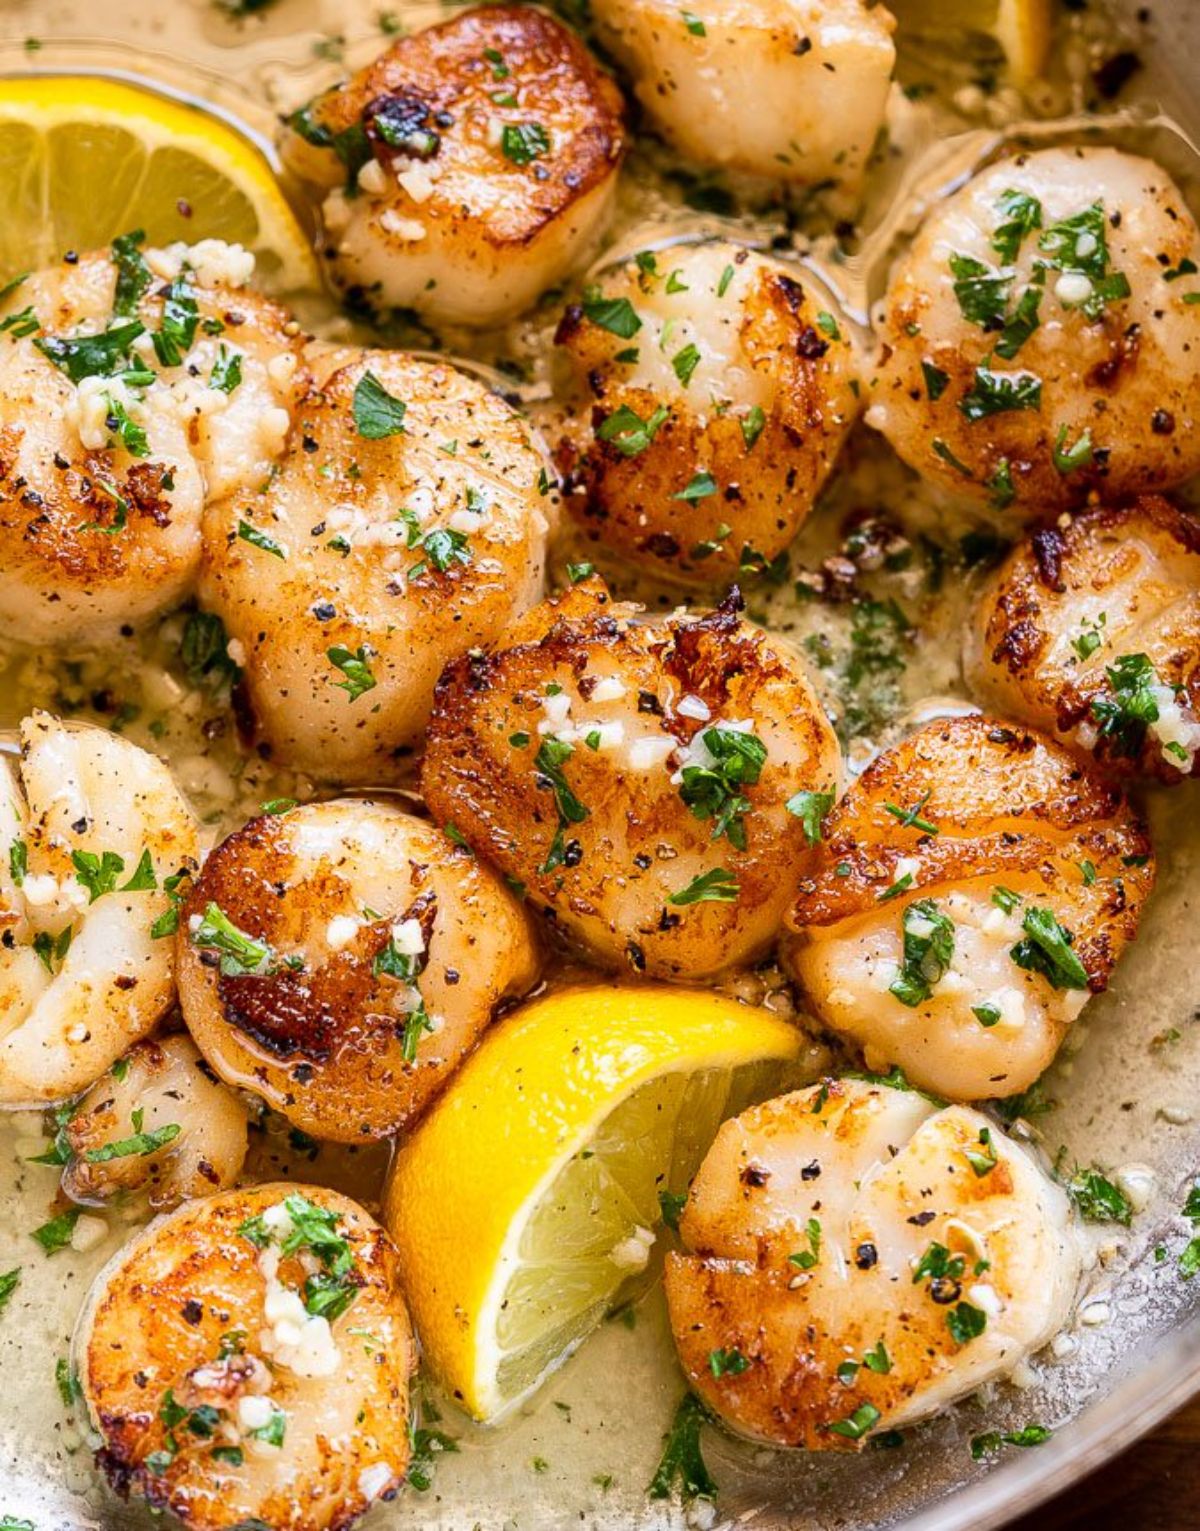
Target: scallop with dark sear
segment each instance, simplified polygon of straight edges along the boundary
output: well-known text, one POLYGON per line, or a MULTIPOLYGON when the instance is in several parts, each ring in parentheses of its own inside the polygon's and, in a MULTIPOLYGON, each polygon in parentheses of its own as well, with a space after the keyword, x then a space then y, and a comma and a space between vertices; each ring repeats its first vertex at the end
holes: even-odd
POLYGON ((726 582, 742 569, 759 570, 789 544, 808 515, 859 410, 858 362, 848 323, 811 275, 722 240, 642 252, 586 290, 561 323, 556 338, 574 373, 577 418, 563 456, 576 491, 566 502, 589 537, 665 578, 708 584, 726 582))
POLYGON ((411 1453, 408 1406, 416 1349, 400 1284, 397 1251, 384 1231, 356 1202, 325 1188, 287 1183, 232 1190, 189 1203, 144 1228, 97 1276, 75 1330, 72 1361, 92 1423, 102 1441, 96 1460, 119 1495, 143 1497, 154 1510, 170 1510, 189 1531, 239 1531, 268 1525, 275 1531, 346 1531, 376 1500, 393 1497, 403 1480, 411 1453))
POLYGON ((968 629, 965 663, 969 684, 989 705, 1057 736, 1112 771, 1153 777, 1170 785, 1194 774, 1200 745, 1200 524, 1161 498, 1148 497, 1124 507, 1097 507, 1069 521, 1041 528, 1021 542, 990 581, 968 629))
POLYGON ((748 962, 770 947, 794 886, 792 868, 804 850, 813 803, 831 800, 841 777, 837 740, 798 658, 741 619, 737 595, 706 616, 648 617, 638 607, 613 602, 601 581, 593 578, 535 609, 509 628, 494 651, 467 656, 448 667, 438 688, 423 771, 422 790, 436 818, 455 821, 477 852, 499 867, 558 928, 605 965, 670 979, 691 980, 748 962))
POLYGON ((323 213, 331 270, 340 286, 362 305, 413 308, 437 321, 480 325, 497 322, 527 307, 577 262, 600 233, 613 198, 626 142, 621 93, 576 37, 550 15, 529 5, 490 5, 463 13, 397 42, 378 60, 292 117, 284 153, 301 176, 326 192, 323 213))
POLYGON ((211 1066, 229 1083, 253 1090, 297 1126, 319 1138, 353 1142, 392 1135, 411 1125, 486 1027, 499 1004, 528 990, 538 973, 537 950, 528 917, 497 877, 439 830, 384 801, 364 799, 323 803, 259 817, 232 835, 212 852, 182 911, 178 943, 180 997, 188 1027, 211 1066))
POLYGON ((1064 748, 1021 727, 970 715, 929 724, 877 758, 824 822, 824 840, 802 872, 781 954, 820 1018, 864 1049, 868 1066, 883 1073, 897 1064, 914 1084, 949 1099, 973 1100, 1025 1091, 1046 1068, 1090 994, 1105 990, 1121 950, 1134 938, 1155 874, 1148 831, 1115 788, 1064 748))

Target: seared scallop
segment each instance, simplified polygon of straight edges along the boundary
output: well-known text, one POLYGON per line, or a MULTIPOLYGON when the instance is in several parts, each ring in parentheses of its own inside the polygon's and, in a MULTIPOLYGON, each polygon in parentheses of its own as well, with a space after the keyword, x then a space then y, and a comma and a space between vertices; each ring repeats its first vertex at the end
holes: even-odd
POLYGON ((355 356, 303 399, 278 472, 260 487, 211 508, 205 518, 201 601, 223 619, 244 672, 247 697, 264 737, 281 761, 322 778, 367 783, 400 775, 425 725, 437 676, 452 657, 496 638, 508 620, 540 598, 551 486, 543 453, 528 424, 497 396, 449 363, 372 350, 355 356))
POLYGON ((1017 1094, 1045 1070, 1089 995, 1104 990, 1123 948, 1134 936, 1155 875, 1150 840, 1121 795, 1064 748, 1022 728, 970 715, 928 724, 874 761, 825 821, 823 842, 802 874, 781 955, 820 1018, 863 1049, 869 1067, 884 1072, 897 1064, 914 1084, 946 1098, 966 1101, 1017 1094))
POLYGON ((98 1275, 75 1330, 73 1359, 92 1424, 103 1440, 96 1459, 118 1494, 141 1496, 156 1510, 169 1510, 191 1531, 226 1531, 254 1524, 278 1531, 343 1531, 375 1501, 395 1494, 409 1461, 408 1400, 416 1349, 399 1283, 397 1254, 386 1233, 355 1202, 325 1188, 274 1184, 226 1192, 189 1203, 141 1231, 98 1275))
POLYGON ((226 1082, 255 1091, 299 1128, 319 1138, 351 1142, 391 1135, 411 1124, 485 1029, 499 1005, 524 993, 536 980, 539 954, 527 914, 498 878, 440 830, 386 802, 362 798, 311 805, 255 819, 212 851, 184 906, 178 939, 180 998, 187 1024, 210 1064, 226 1082))
POLYGON ((302 366, 298 328, 281 308, 246 287, 255 262, 246 251, 214 241, 143 252, 138 236, 127 236, 113 248, 28 276, 0 304, 0 455, 0 633, 31 642, 93 641, 169 610, 189 593, 199 569, 201 514, 205 500, 263 480, 282 447, 302 366))
POLYGON ((665 1282, 673 1334, 688 1381, 708 1406, 737 1432, 774 1444, 811 1449, 853 1449, 877 1433, 910 1424, 1006 1374, 1049 1341, 1067 1320, 1082 1264, 1067 1196, 1024 1151, 984 1115, 959 1105, 941 1109, 917 1093, 849 1079, 835 1080, 755 1106, 722 1126, 693 1183, 679 1229, 686 1252, 668 1255, 665 1282))
POLYGON ((862 0, 703 0, 686 9, 669 0, 591 0, 590 13, 600 39, 629 72, 638 98, 656 129, 676 148, 699 164, 807 186, 819 183, 834 191, 843 204, 856 201, 868 159, 883 122, 894 58, 894 19, 884 5, 862 0))
POLYGON ((574 493, 567 502, 590 538, 665 577, 708 583, 726 581, 748 562, 773 558, 790 542, 812 507, 859 407, 856 356, 845 322, 835 317, 833 304, 804 274, 738 246, 718 241, 643 252, 584 292, 583 301, 568 309, 556 338, 569 357, 580 415, 580 455, 567 448, 574 493))
POLYGON ((409 308, 440 322, 474 325, 497 323, 525 309, 576 265, 598 238, 608 215, 626 142, 621 94, 576 37, 551 16, 530 6, 496 5, 472 9, 399 41, 368 67, 291 117, 284 152, 295 169, 324 193, 323 220, 331 273, 359 306, 409 308))
POLYGON ((696 979, 749 961, 770 947, 795 886, 792 869, 813 831, 813 813, 830 802, 841 777, 838 744, 799 661, 739 618, 737 595, 709 615, 650 618, 633 606, 613 603, 600 580, 592 579, 529 613, 506 632, 493 652, 467 655, 449 666, 439 685, 423 769, 422 791, 436 819, 453 821, 476 851, 497 866, 562 933, 604 965, 671 979, 696 979))
POLYGON ((63 1189, 78 1203, 103 1202, 114 1196, 143 1195, 154 1210, 164 1210, 190 1199, 233 1186, 239 1176, 247 1153, 249 1109, 243 1097, 223 1085, 186 1035, 141 1041, 108 1069, 74 1106, 62 1132, 69 1157, 63 1175, 63 1189))
POLYGON ((1108 148, 1054 148, 1002 161, 982 171, 933 211, 891 275, 882 330, 884 349, 866 420, 882 431, 902 457, 923 475, 976 500, 1026 515, 1078 505, 1097 487, 1114 496, 1168 487, 1200 470, 1200 275, 1200 238, 1183 196, 1168 174, 1151 161, 1108 148))
POLYGON ((66 723, 38 712, 22 723, 20 759, 6 758, 0 776, 0 1107, 63 1099, 87 1087, 159 1021, 174 999, 173 890, 197 865, 197 825, 165 765, 124 739, 91 725, 66 723))
POLYGON ((1099 508, 1038 530, 1017 546, 990 582, 971 619, 965 648, 968 682, 995 709, 1059 736, 1114 771, 1148 775, 1171 784, 1195 773, 1200 741, 1200 525, 1163 499, 1148 497, 1121 508, 1099 508))

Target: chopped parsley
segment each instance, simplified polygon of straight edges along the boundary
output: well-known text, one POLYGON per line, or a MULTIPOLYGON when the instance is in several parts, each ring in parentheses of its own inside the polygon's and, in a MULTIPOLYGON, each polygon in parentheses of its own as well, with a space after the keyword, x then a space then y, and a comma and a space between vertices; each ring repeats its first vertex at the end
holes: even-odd
POLYGON ((959 402, 960 412, 972 423, 996 414, 1040 409, 1042 383, 1039 377, 1029 372, 997 372, 986 366, 975 367, 973 386, 959 402))
POLYGON ((816 1218, 809 1218, 805 1230, 809 1248, 788 1254, 788 1263, 801 1271, 810 1271, 819 1263, 821 1248, 821 1224, 816 1218))
POLYGON ((987 1325, 987 1316, 984 1311, 965 1301, 961 1301, 946 1311, 946 1321, 952 1337, 958 1346, 964 1346, 983 1333, 987 1325))
POLYGON ((923 360, 921 366, 927 394, 930 401, 935 402, 941 397, 950 381, 949 374, 927 361, 923 360))
POLYGON ((229 658, 227 633, 220 617, 204 611, 194 611, 187 614, 180 649, 180 656, 187 679, 192 686, 203 686, 214 692, 220 692, 240 679, 240 668, 229 658))
POLYGON ((901 827, 907 828, 911 827, 916 828, 924 834, 936 836, 940 833, 937 826, 920 815, 933 794, 930 787, 912 807, 905 809, 889 802, 884 804, 885 811, 900 822, 901 827))
POLYGON ((0 1275, 0 1314, 6 1308, 19 1283, 21 1275, 21 1267, 16 1267, 0 1275))
POLYGON ((1066 1184, 1068 1194, 1084 1221, 1099 1223, 1115 1223, 1129 1228, 1134 1209, 1125 1194, 1095 1166, 1088 1168, 1078 1168, 1066 1184))
POLYGON ((35 346, 77 385, 87 377, 96 376, 111 377, 117 370, 118 364, 126 358, 130 345, 146 331, 140 321, 130 320, 97 334, 68 338, 44 336, 34 341, 35 346))
POLYGON ((831 1423, 827 1427, 828 1431, 849 1440, 858 1441, 876 1425, 881 1417, 880 1410, 872 1404, 863 1402, 848 1418, 831 1423))
POLYGON ((743 818, 753 807, 740 788, 758 783, 767 755, 766 746, 754 734, 717 725, 703 730, 699 737, 712 759, 712 765, 685 765, 682 769, 679 790, 682 800, 698 820, 715 820, 711 838, 715 840, 725 835, 736 849, 746 850, 746 838, 743 818))
POLYGON ((1098 651, 1105 641, 1106 612, 1101 612, 1095 620, 1084 618, 1080 635, 1071 640, 1071 646, 1080 661, 1085 661, 1098 651))
POLYGON ((376 686, 377 682, 369 663, 374 651, 362 644, 353 652, 341 645, 334 645, 326 651, 327 658, 345 676, 344 680, 334 683, 337 687, 346 691, 351 703, 376 686))
POLYGON ((717 484, 711 473, 705 470, 701 470, 696 473, 683 490, 671 497, 674 499, 689 502, 695 502, 717 493, 717 484))
POLYGON ((800 820, 807 844, 811 847, 817 845, 822 840, 822 821, 834 804, 834 792, 823 792, 801 791, 793 795, 785 805, 787 812, 800 820))
POLYGON ((670 896, 668 901, 675 906, 685 906, 708 901, 727 903, 737 901, 740 889, 736 875, 724 868, 719 867, 695 877, 686 887, 670 896))
POLYGON ((502 129, 500 146, 504 156, 517 166, 524 167, 550 152, 550 139, 543 126, 535 121, 518 124, 506 124, 502 129))
POLYGON ((602 441, 613 444, 624 457, 632 457, 640 454, 652 443, 659 430, 669 417, 670 411, 664 406, 659 406, 645 421, 629 406, 621 405, 601 423, 597 430, 597 436, 602 441))
POLYGON ((352 411, 356 429, 361 438, 378 441, 405 432, 404 422, 407 406, 405 402, 389 394, 372 371, 368 370, 358 381, 353 397, 352 411))
POLYGON ((679 1221, 687 1202, 687 1192, 676 1193, 661 1189, 658 1193, 658 1198, 663 1222, 666 1226, 677 1230, 679 1226, 679 1221))
POLYGON ((933 988, 943 977, 952 959, 955 946, 954 923, 939 910, 933 899, 921 899, 907 906, 902 917, 903 941, 903 959, 901 967, 888 991, 905 1006, 914 1008, 929 999, 933 988))
POLYGON ((1143 747, 1148 727, 1160 718, 1159 705, 1154 689, 1159 683, 1157 672, 1146 653, 1121 655, 1105 670, 1112 697, 1095 699, 1091 705, 1092 718, 1100 725, 1100 735, 1112 741, 1114 752, 1121 757, 1136 757, 1143 747))
POLYGON ((598 287, 590 287, 585 292, 582 305, 584 314, 590 322, 623 339, 630 339, 642 328, 642 321, 628 298, 605 299, 598 287))
POLYGON ((32 1231, 31 1237, 41 1246, 45 1254, 49 1256, 69 1246, 77 1222, 82 1214, 82 1208, 72 1207, 32 1231))
POLYGON ((964 1155, 978 1178, 983 1178, 994 1170, 998 1161, 992 1141, 990 1128, 986 1127, 979 1130, 977 1145, 963 1150, 964 1155))
POLYGON ((1087 971, 1072 949, 1073 937, 1059 922, 1051 910, 1043 907, 1033 907, 1026 910, 1022 927, 1025 937, 1012 948, 1009 956, 1022 969, 1041 973, 1055 989, 1087 990, 1089 986, 1087 971))
POLYGON ((766 423, 765 413, 760 405, 753 405, 741 420, 741 430, 746 451, 752 450, 761 435, 766 423))
POLYGON ((953 290, 963 317, 984 330, 993 331, 1003 326, 1010 290, 1014 279, 1012 272, 998 271, 973 257, 952 252, 949 261, 953 282, 953 290))
POLYGON ((143 1130, 144 1111, 137 1107, 131 1114, 133 1134, 126 1138, 106 1143, 97 1148, 86 1150, 82 1157, 86 1163, 104 1163, 119 1158, 138 1156, 143 1157, 156 1153, 179 1137, 182 1128, 176 1123, 168 1123, 159 1128, 148 1131, 143 1130))
POLYGON ((457 1439, 436 1429, 419 1426, 413 1420, 409 1425, 409 1437, 411 1454, 407 1472, 407 1483, 418 1492, 427 1492, 432 1485, 436 1456, 446 1453, 455 1453, 459 1451, 457 1439))
POLYGON ((991 240, 992 247, 1006 265, 1016 260, 1023 242, 1028 234, 1042 227, 1043 209, 1038 199, 1016 189, 1008 189, 998 198, 997 209, 1004 221, 997 226, 991 240))
POLYGON ((89 905, 115 889, 118 877, 125 867, 124 859, 116 852, 106 851, 98 855, 92 852, 78 850, 71 853, 71 859, 76 878, 89 894, 89 905))
POLYGON ((1014 1431, 1006 1432, 990 1431, 974 1437, 970 1441, 971 1459, 978 1461, 995 1454, 1005 1445, 1023 1448, 1030 1448, 1044 1443, 1053 1433, 1050 1428, 1040 1424, 1031 1424, 1014 1431))
POLYGON ((159 330, 151 335, 156 356, 163 367, 179 367, 194 341, 199 322, 199 309, 183 272, 170 285, 164 298, 159 330))
POLYGON ((210 387, 231 395, 242 383, 242 355, 229 349, 223 343, 219 346, 218 355, 214 363, 210 377, 210 387))
POLYGON ((1065 476, 1081 468, 1089 466, 1094 462, 1094 445, 1090 431, 1087 427, 1080 433, 1072 445, 1067 445, 1068 427, 1063 423, 1059 428, 1052 450, 1052 458, 1057 471, 1065 476))
POLYGON ((216 952, 219 957, 219 971, 226 977, 268 976, 276 970, 275 954, 269 943, 246 933, 234 924, 215 902, 210 901, 197 925, 189 931, 189 942, 198 949, 216 952))
POLYGON ((714 1378, 719 1379, 725 1376, 736 1376, 746 1371, 750 1367, 750 1362, 737 1347, 726 1349, 713 1349, 709 1355, 709 1367, 714 1378))
POLYGON ((239 519, 237 529, 238 538, 267 553, 282 560, 286 560, 287 554, 283 546, 268 534, 245 520, 239 519))
POLYGON ((1107 225, 1103 203, 1096 202, 1080 213, 1049 226, 1039 238, 1038 247, 1050 265, 1065 273, 1077 273, 1087 277, 1091 284, 1090 296, 1077 305, 1088 318, 1094 321, 1102 317, 1108 304, 1128 298, 1131 290, 1127 278, 1121 273, 1109 271, 1109 254, 1107 242, 1107 225))
POLYGON ((706 1418, 702 1404, 689 1392, 681 1401, 665 1441, 662 1457, 647 1490, 650 1499, 666 1499, 671 1497, 677 1484, 685 1500, 699 1498, 714 1499, 718 1491, 717 1486, 708 1471, 701 1451, 700 1434, 706 1418))
POLYGON ((697 346, 693 343, 688 343, 678 351, 672 359, 671 365, 674 372, 681 385, 686 388, 690 383, 692 377, 701 359, 701 354, 697 346))
POLYGON ((1007 458, 1002 458, 985 484, 990 493, 990 502, 993 509, 1002 510, 1012 504, 1016 497, 1016 490, 1012 479, 1011 466, 1007 458))

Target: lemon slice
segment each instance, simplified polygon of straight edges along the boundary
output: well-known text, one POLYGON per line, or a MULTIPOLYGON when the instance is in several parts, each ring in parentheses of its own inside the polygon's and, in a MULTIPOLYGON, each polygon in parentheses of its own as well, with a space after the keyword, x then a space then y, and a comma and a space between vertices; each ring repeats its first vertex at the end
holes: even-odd
POLYGON ((801 1045, 799 1032, 770 1014, 708 993, 654 987, 570 989, 531 1004, 502 1021, 465 1065, 395 1161, 385 1194, 385 1220, 400 1249, 406 1291, 427 1362, 460 1403, 477 1419, 494 1421, 534 1390, 645 1272, 662 1213, 659 1192, 683 1193, 723 1118, 770 1094, 801 1045))
POLYGON ((252 142, 215 115, 152 91, 95 76, 34 76, 0 81, 0 284, 15 274, 59 259, 66 251, 103 247, 119 234, 141 227, 154 245, 212 237, 240 243, 256 253, 262 282, 282 292, 318 285, 317 270, 310 243, 282 192, 267 157, 252 142))
POLYGON ((898 38, 901 51, 931 67, 935 61, 952 61, 957 69, 979 70, 988 67, 988 50, 1001 52, 1014 79, 1020 84, 1036 78, 1045 68, 1053 33, 1054 0, 888 0, 899 24, 898 38))

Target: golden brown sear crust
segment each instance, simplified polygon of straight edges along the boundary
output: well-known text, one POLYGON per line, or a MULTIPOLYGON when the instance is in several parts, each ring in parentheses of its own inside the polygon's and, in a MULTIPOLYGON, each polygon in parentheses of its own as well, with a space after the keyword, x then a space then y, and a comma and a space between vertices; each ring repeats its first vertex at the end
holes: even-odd
POLYGON ((914 1093, 888 1090, 860 1081, 829 1079, 810 1089, 765 1102, 725 1124, 695 1177, 679 1229, 684 1251, 667 1256, 665 1286, 673 1334, 687 1380, 708 1406, 739 1432, 780 1445, 817 1450, 863 1449, 867 1435, 912 1422, 969 1391, 1048 1339, 1071 1299, 1079 1258, 1067 1239, 1067 1200, 999 1130, 976 1112, 957 1107, 940 1110, 914 1093), (982 1331, 963 1341, 947 1320, 953 1305, 973 1299, 990 1306, 982 1331), (935 1242, 958 1264, 955 1277, 917 1276, 918 1263, 935 1242), (992 1164, 985 1174, 974 1173, 983 1141, 992 1164), (988 1266, 973 1269, 985 1250, 988 1266))
POLYGON ((801 673, 737 616, 739 597, 702 619, 656 620, 612 602, 601 580, 593 578, 535 609, 512 625, 495 650, 467 655, 447 667, 438 686, 421 783, 434 818, 456 823, 476 850, 525 887, 530 901, 603 962, 673 979, 718 971, 760 952, 773 939, 791 865, 805 846, 802 826, 783 806, 798 789, 832 790, 839 765, 834 735, 801 673), (759 782, 743 785, 745 846, 738 846, 688 809, 672 764, 714 723, 748 720, 768 751, 759 782), (545 707, 559 693, 570 695, 570 720, 610 706, 606 688, 619 681, 618 717, 624 735, 618 744, 576 742, 560 772, 583 814, 567 822, 544 753, 555 734, 545 707), (736 898, 676 902, 674 896, 719 869, 737 879, 736 898))
POLYGON ((39 579, 63 579, 85 589, 96 582, 118 580, 133 572, 141 583, 173 573, 174 557, 155 546, 154 531, 171 525, 170 470, 159 463, 129 463, 119 469, 112 451, 89 452, 79 464, 53 462, 46 486, 35 490, 15 467, 23 429, 16 425, 0 426, 0 545, 10 550, 9 566, 23 563, 37 568, 39 579))
POLYGON ((717 584, 736 578, 748 550, 769 561, 788 545, 811 510, 858 408, 849 390, 848 339, 839 329, 834 337, 817 326, 818 305, 797 279, 774 265, 754 263, 747 272, 745 296, 695 293, 696 305, 737 306, 738 368, 769 403, 746 410, 685 390, 668 397, 645 385, 638 365, 616 359, 629 351, 627 340, 587 317, 583 305, 568 308, 555 339, 568 353, 582 391, 591 399, 591 434, 580 448, 567 441, 560 450, 560 464, 572 489, 566 502, 588 537, 663 576, 717 584), (649 423, 663 407, 668 411, 646 448, 627 456, 615 439, 604 440, 600 429, 621 410, 649 423), (711 476, 716 490, 696 498, 687 492, 701 471, 711 476))
POLYGON ((823 838, 785 923, 794 931, 825 927, 881 908, 880 895, 895 884, 900 860, 916 862, 904 894, 935 893, 939 886, 979 878, 1022 881, 1049 897, 1079 935, 1074 949, 1087 972, 1092 992, 1104 990, 1122 947, 1135 936, 1143 903, 1153 887, 1155 868, 1148 830, 1115 787, 1066 750, 1032 731, 978 715, 931 722, 877 758, 825 820, 823 838), (1090 862, 1095 872, 1090 881, 1081 878, 1080 863, 1090 862), (904 815, 917 805, 916 822, 904 823, 904 815), (936 826, 937 835, 925 832, 924 823, 936 826))
POLYGON ((1105 769, 1125 776, 1142 773, 1172 785, 1195 771, 1195 757, 1174 755, 1147 727, 1103 729, 1104 710, 1115 702, 1112 669, 1125 655, 1145 655, 1154 668, 1156 683, 1174 690, 1176 702, 1194 716, 1200 713, 1200 524, 1164 499, 1150 496, 1123 506, 1099 507, 1038 529, 1016 547, 985 590, 967 644, 967 671, 972 685, 993 704, 1089 751, 1105 769))
POLYGON ((607 176, 622 158, 626 143, 621 92, 573 34, 549 15, 531 6, 492 5, 471 10, 398 41, 369 68, 316 100, 312 108, 313 120, 335 135, 362 126, 375 157, 388 169, 397 154, 412 153, 413 163, 429 167, 434 190, 421 205, 421 214, 470 225, 478 236, 497 249, 521 248, 607 176), (493 136, 498 94, 512 99, 549 138, 553 146, 528 168, 497 152, 493 136))
MULTIPOLYGON (((240 1189, 192 1202, 146 1229, 97 1280, 77 1331, 75 1361, 94 1424, 104 1439, 96 1461, 120 1496, 139 1495, 156 1509, 169 1509, 192 1531, 222 1531, 251 1522, 289 1531, 341 1531, 361 1515, 375 1495, 365 1491, 374 1469, 392 1491, 408 1465, 408 1390, 416 1353, 399 1282, 398 1255, 386 1233, 355 1203, 327 1189, 287 1184, 240 1189), (303 1377, 281 1363, 266 1367, 260 1344, 267 1288, 257 1245, 241 1231, 245 1224, 297 1192, 322 1211, 336 1213, 335 1232, 350 1246, 353 1301, 333 1327, 342 1355, 334 1376, 303 1377), (266 1449, 237 1429, 239 1400, 249 1394, 265 1396, 286 1416, 281 1446, 266 1449), (241 1463, 218 1450, 240 1438, 241 1463), (345 1333, 347 1325, 375 1337, 371 1346, 345 1333), (210 1411, 197 1431, 190 1426, 196 1409, 210 1411)), ((277 1280, 290 1290, 302 1290, 309 1275, 298 1254, 281 1259, 277 1280)))
POLYGON ((255 819, 221 843, 209 857, 181 912, 178 946, 181 1003, 190 1029, 212 1066, 227 1082, 256 1090, 295 1125, 321 1138, 353 1142, 391 1135, 412 1125, 486 1026, 500 1003, 524 991, 536 979, 537 955, 526 916, 491 874, 432 827, 385 805, 365 802, 322 805, 255 819), (269 947, 275 959, 264 973, 223 973, 217 952, 196 946, 191 926, 213 904, 242 932, 269 947), (424 947, 410 983, 389 957, 395 928, 410 921, 419 927, 424 947), (355 877, 373 856, 386 862, 387 904, 367 910, 355 892, 355 877), (351 920, 345 939, 330 940, 331 921, 351 920), (430 1022, 426 1028, 414 1016, 416 986, 430 1022), (322 849, 313 850, 309 834, 320 838, 322 849))

